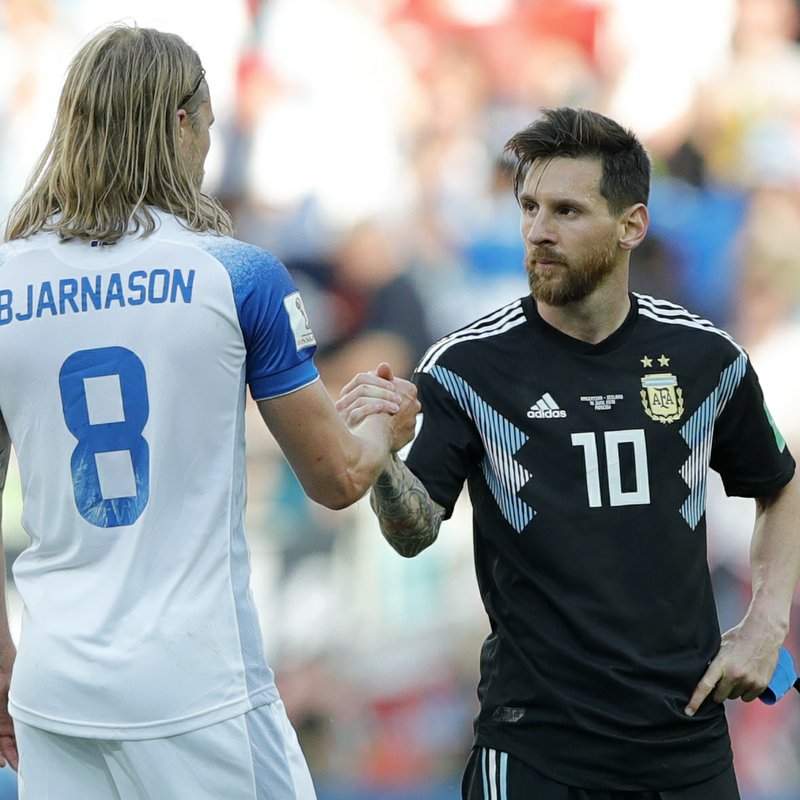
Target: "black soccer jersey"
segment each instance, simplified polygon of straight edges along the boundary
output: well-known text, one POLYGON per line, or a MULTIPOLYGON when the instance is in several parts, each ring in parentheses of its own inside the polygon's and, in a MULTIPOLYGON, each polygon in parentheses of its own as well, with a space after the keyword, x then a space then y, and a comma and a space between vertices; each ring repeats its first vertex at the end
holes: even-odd
POLYGON ((722 707, 708 700, 693 719, 682 713, 696 684, 719 647, 720 635, 706 558, 705 505, 707 468, 718 470, 730 495, 768 496, 790 481, 795 465, 764 404, 758 381, 745 352, 727 334, 675 304, 633 294, 631 310, 621 328, 596 346, 569 337, 544 322, 527 296, 438 341, 425 355, 415 374, 424 420, 406 463, 449 514, 466 480, 473 509, 475 561, 480 591, 492 628, 482 650, 476 744, 509 752, 553 779, 575 786, 624 790, 666 788, 708 780, 731 763, 730 743, 722 707))

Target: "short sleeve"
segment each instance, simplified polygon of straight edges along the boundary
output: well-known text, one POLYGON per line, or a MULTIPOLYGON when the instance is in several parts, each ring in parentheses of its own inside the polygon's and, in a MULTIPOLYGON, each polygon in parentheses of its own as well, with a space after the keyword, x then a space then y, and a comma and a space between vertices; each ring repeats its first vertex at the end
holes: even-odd
POLYGON ((440 383, 428 373, 416 373, 413 379, 418 389, 418 398, 422 407, 422 424, 406 458, 406 465, 421 481, 432 499, 446 510, 446 519, 450 516, 470 471, 481 462, 483 447, 479 433, 472 419, 440 383))
POLYGON ((316 343, 298 288, 283 263, 265 250, 230 239, 224 239, 208 249, 226 268, 230 277, 236 309, 246 349, 246 379, 253 399, 260 400, 287 394, 315 381, 320 376, 313 361, 316 343))
POLYGON ((749 361, 741 382, 720 414, 716 422, 711 457, 711 467, 720 473, 727 495, 754 497, 768 496, 779 490, 792 478, 795 468, 795 462, 767 407, 756 373, 749 361))

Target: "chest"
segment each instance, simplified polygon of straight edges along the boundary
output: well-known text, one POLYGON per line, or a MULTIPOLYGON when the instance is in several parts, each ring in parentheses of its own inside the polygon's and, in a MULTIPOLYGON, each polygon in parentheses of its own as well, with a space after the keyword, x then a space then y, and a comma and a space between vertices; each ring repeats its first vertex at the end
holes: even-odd
POLYGON ((547 497, 562 496, 569 485, 571 495, 585 497, 589 507, 650 505, 655 486, 674 485, 673 505, 680 505, 688 488, 682 475, 707 463, 725 369, 706 351, 677 341, 640 339, 609 353, 567 353, 542 343, 525 348, 525 358, 509 358, 507 352, 486 353, 480 361, 485 369, 474 371, 471 414, 485 451, 484 469, 497 476, 497 485, 509 482, 503 476, 522 473, 511 494, 523 496, 538 489, 547 497))

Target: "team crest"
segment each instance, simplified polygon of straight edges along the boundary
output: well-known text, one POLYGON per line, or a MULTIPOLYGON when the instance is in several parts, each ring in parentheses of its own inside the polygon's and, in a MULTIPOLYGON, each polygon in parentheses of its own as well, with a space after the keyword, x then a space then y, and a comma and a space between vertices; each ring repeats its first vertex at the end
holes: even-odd
POLYGON ((684 411, 683 390, 677 385, 677 377, 670 373, 655 373, 641 377, 642 386, 641 395, 644 410, 651 419, 666 424, 680 419, 684 411))

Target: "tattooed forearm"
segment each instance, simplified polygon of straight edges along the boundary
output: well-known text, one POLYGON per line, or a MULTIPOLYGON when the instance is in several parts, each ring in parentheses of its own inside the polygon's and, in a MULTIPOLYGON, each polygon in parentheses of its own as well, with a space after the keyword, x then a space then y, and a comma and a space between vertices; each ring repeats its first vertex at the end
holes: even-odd
POLYGON ((397 458, 393 458, 390 467, 380 475, 372 489, 371 504, 378 518, 381 530, 385 538, 398 553, 405 557, 414 557, 436 540, 445 510, 432 500, 421 482, 397 458))

